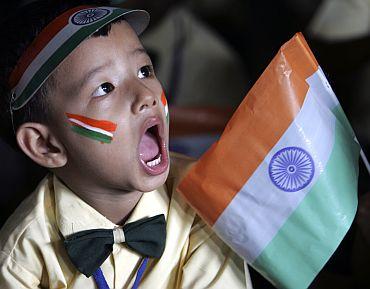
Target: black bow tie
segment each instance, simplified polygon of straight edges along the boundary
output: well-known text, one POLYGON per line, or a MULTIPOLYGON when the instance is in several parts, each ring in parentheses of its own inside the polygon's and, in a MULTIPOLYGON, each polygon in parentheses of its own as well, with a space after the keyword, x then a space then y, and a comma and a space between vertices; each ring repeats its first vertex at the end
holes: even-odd
POLYGON ((133 250, 145 256, 159 258, 164 251, 166 235, 166 222, 163 214, 140 220, 127 224, 122 227, 111 229, 97 229, 82 231, 71 235, 65 239, 64 244, 68 254, 72 262, 80 272, 89 277, 95 272, 112 252, 114 243, 124 243, 133 250))

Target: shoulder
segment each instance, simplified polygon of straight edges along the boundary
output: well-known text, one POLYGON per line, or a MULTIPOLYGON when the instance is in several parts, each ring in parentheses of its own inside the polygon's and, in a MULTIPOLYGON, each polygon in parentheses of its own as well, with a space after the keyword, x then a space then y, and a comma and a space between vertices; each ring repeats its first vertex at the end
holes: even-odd
POLYGON ((170 152, 170 171, 166 183, 168 187, 175 189, 182 179, 195 163, 196 160, 192 158, 178 153, 172 152, 170 152))
POLYGON ((1 254, 0 261, 0 266, 4 265, 5 260, 10 258, 15 261, 16 256, 24 255, 22 258, 28 255, 32 255, 32 249, 37 243, 40 247, 49 237, 49 222, 47 219, 47 211, 50 206, 47 199, 48 195, 49 177, 45 177, 33 193, 25 199, 10 217, 0 231, 0 250, 1 254))
POLYGON ((171 198, 172 202, 176 202, 176 204, 181 205, 177 207, 185 211, 187 215, 191 216, 191 227, 189 233, 189 237, 192 244, 192 250, 194 250, 198 247, 209 238, 214 235, 212 229, 196 214, 193 209, 183 197, 177 189, 178 185, 192 167, 195 164, 196 160, 181 154, 171 152, 170 156, 171 160, 171 167, 170 171, 169 176, 166 183, 168 190, 172 195, 171 198))
POLYGON ((201 288, 225 288, 225 283, 230 288, 246 288, 246 277, 249 281, 249 274, 244 271, 244 265, 243 261, 227 244, 222 241, 212 229, 196 214, 189 236, 188 248, 183 268, 183 287, 201 288))
POLYGON ((172 208, 174 204, 178 214, 180 210, 183 216, 188 214, 187 222, 191 221, 192 223, 195 214, 193 210, 183 197, 179 192, 177 188, 182 179, 186 176, 187 172, 191 169, 192 165, 196 163, 194 159, 178 153, 170 152, 170 171, 166 183, 167 193, 170 199, 170 207, 172 208))
POLYGON ((179 223, 187 223, 186 229, 181 228, 182 232, 186 231, 187 237, 186 252, 184 256, 182 271, 182 286, 192 288, 224 288, 225 284, 230 285, 230 288, 245 288, 245 282, 244 267, 242 259, 235 254, 215 233, 210 226, 206 224, 186 201, 178 191, 177 187, 182 180, 195 163, 194 159, 179 154, 171 153, 171 168, 167 184, 168 189, 172 192, 171 202, 176 205, 176 215, 179 215, 179 221, 176 225, 176 229, 179 230, 179 223))

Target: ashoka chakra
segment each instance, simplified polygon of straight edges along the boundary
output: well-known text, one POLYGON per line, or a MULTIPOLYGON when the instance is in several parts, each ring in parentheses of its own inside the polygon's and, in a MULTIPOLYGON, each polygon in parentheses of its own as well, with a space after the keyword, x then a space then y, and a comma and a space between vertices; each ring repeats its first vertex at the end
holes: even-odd
POLYGON ((78 12, 73 16, 71 20, 73 24, 78 25, 87 25, 97 21, 108 15, 110 11, 106 9, 100 8, 89 8, 91 9, 86 9, 78 12))
POLYGON ((315 168, 313 159, 308 152, 301 148, 297 147, 287 147, 282 149, 275 153, 270 162, 269 167, 269 175, 271 180, 275 186, 284 191, 289 192, 295 192, 300 190, 304 188, 311 182, 314 175, 315 168))

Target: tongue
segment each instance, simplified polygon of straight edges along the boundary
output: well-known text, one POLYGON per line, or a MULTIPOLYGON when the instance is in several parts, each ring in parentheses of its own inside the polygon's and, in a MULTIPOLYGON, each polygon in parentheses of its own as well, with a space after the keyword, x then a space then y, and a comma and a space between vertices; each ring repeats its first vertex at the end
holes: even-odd
POLYGON ((139 150, 140 158, 144 161, 146 162, 152 160, 158 155, 159 151, 159 147, 156 138, 152 133, 146 132, 142 138, 140 143, 139 146, 139 150))

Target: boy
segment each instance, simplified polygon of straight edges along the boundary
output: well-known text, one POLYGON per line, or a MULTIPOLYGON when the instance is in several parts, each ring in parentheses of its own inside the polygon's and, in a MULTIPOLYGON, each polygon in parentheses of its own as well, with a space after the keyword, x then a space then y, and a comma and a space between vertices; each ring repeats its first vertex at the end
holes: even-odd
POLYGON ((20 149, 34 161, 51 172, 13 214, 0 232, 0 288, 137 288, 139 283, 141 288, 246 288, 242 261, 221 241, 210 230, 176 192, 176 186, 191 162, 185 158, 171 154, 171 170, 168 148, 168 113, 162 88, 154 74, 151 62, 137 37, 145 28, 148 22, 148 15, 142 11, 129 11, 108 7, 101 3, 83 7, 81 2, 37 1, 9 11, 7 22, 4 63, 1 78, 1 99, 3 110, 9 112, 3 123, 3 136, 10 142, 14 134, 20 149))

